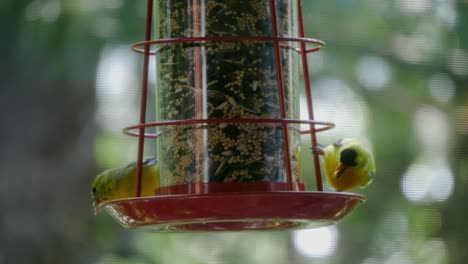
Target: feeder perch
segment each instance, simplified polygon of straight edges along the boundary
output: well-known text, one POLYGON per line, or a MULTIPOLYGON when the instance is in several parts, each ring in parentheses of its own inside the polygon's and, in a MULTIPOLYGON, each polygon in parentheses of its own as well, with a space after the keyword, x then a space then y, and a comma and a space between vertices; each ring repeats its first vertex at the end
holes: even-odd
POLYGON ((301 0, 257 0, 235 1, 195 0, 183 1, 147 0, 145 40, 132 45, 133 50, 144 55, 140 117, 140 124, 125 128, 124 133, 138 138, 138 149, 135 198, 115 200, 101 204, 119 223, 128 228, 142 228, 160 231, 272 230, 277 229, 315 227, 337 223, 357 205, 365 200, 365 196, 349 193, 323 192, 319 158, 315 152, 313 156, 316 191, 306 191, 302 178, 311 176, 300 170, 301 134, 310 134, 312 148, 317 145, 316 133, 333 128, 334 123, 314 120, 307 55, 317 51, 325 45, 322 41, 304 37, 301 0), (157 141, 157 154, 160 171, 160 188, 155 190, 154 196, 141 197, 141 173, 145 137, 157 141), (156 56, 156 122, 146 122, 149 56, 156 56), (302 84, 307 100, 308 120, 299 120, 299 94, 302 84), (145 133, 146 128, 154 128, 156 133, 145 133), (301 130, 301 125, 308 125, 308 130, 301 130), (302 73, 303 84, 298 81, 302 73))

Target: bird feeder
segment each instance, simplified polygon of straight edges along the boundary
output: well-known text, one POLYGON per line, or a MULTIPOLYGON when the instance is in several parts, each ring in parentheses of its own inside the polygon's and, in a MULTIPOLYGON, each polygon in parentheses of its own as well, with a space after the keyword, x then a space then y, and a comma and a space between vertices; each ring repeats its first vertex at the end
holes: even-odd
POLYGON ((195 0, 183 1, 147 0, 145 40, 132 45, 133 50, 144 55, 143 67, 140 124, 125 128, 124 133, 138 138, 138 149, 135 198, 108 201, 101 205, 123 226, 131 228, 148 228, 159 231, 265 230, 322 226, 336 223, 366 198, 362 196, 349 193, 323 192, 319 158, 317 153, 313 154, 314 172, 301 172, 301 133, 310 135, 312 150, 317 144, 316 133, 333 128, 333 123, 314 119, 307 55, 317 51, 325 45, 322 41, 304 37, 301 0, 247 0, 243 1, 195 0), (155 190, 154 196, 141 197, 141 173, 145 138, 157 140, 157 155, 160 172, 160 188, 155 190), (149 56, 156 56, 156 122, 146 122, 149 56), (299 96, 302 88, 306 97, 308 120, 299 119, 299 96), (304 177, 315 177, 316 191, 306 191, 304 177), (155 133, 144 132, 149 128, 156 129, 155 133))

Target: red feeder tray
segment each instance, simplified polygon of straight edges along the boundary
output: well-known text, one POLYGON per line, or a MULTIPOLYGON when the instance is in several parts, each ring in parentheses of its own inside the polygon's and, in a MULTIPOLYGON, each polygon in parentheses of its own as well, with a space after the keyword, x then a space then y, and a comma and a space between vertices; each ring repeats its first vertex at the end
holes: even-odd
POLYGON ((277 191, 273 192, 234 192, 222 193, 165 195, 116 200, 103 203, 100 207, 105 209, 123 226, 129 228, 142 228, 160 232, 169 231, 231 231, 254 230, 271 230, 314 227, 330 225, 337 223, 349 213, 360 203, 366 200, 365 196, 349 193, 325 192, 300 192, 277 191))
MULTIPOLYGON (((160 232, 167 231, 230 231, 253 230, 267 230, 314 227, 330 225, 337 223, 349 213, 360 203, 367 199, 362 195, 350 193, 327 192, 277 191, 287 185, 280 183, 247 184, 243 183, 213 183, 209 184, 177 185, 161 191, 172 194, 116 200, 103 203, 100 207, 105 209, 123 226, 129 228, 142 228, 160 232), (179 194, 190 189, 196 190, 199 194, 179 194), (266 188, 274 191, 252 191, 266 188), (240 187, 248 191, 234 191, 240 187)), ((300 190, 304 186, 298 186, 300 190)))

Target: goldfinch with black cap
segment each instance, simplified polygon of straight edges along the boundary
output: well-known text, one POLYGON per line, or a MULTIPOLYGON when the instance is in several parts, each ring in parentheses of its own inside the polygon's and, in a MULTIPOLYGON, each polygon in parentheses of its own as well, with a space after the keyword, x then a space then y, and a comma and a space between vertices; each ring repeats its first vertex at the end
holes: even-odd
POLYGON ((337 191, 347 191, 357 187, 363 188, 373 181, 374 176, 375 178, 376 168, 374 158, 370 150, 357 140, 350 138, 344 138, 324 148, 319 147, 318 149, 320 154, 324 156, 324 169, 329 185, 337 191))

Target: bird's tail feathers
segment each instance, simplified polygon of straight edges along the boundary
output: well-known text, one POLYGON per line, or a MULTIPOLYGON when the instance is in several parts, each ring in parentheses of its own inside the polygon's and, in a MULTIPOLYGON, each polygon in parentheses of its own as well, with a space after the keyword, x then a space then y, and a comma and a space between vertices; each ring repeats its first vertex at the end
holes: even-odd
POLYGON ((152 157, 150 158, 144 159, 142 163, 144 165, 153 165, 157 164, 158 161, 156 157, 152 157))
MULTIPOLYGON (((156 159, 158 158, 152 157, 144 159, 143 158, 142 165, 145 166, 149 166, 157 164, 158 160, 156 159)), ((135 161, 130 163, 126 166, 128 167, 131 167, 135 168, 137 165, 137 161, 135 161)))

